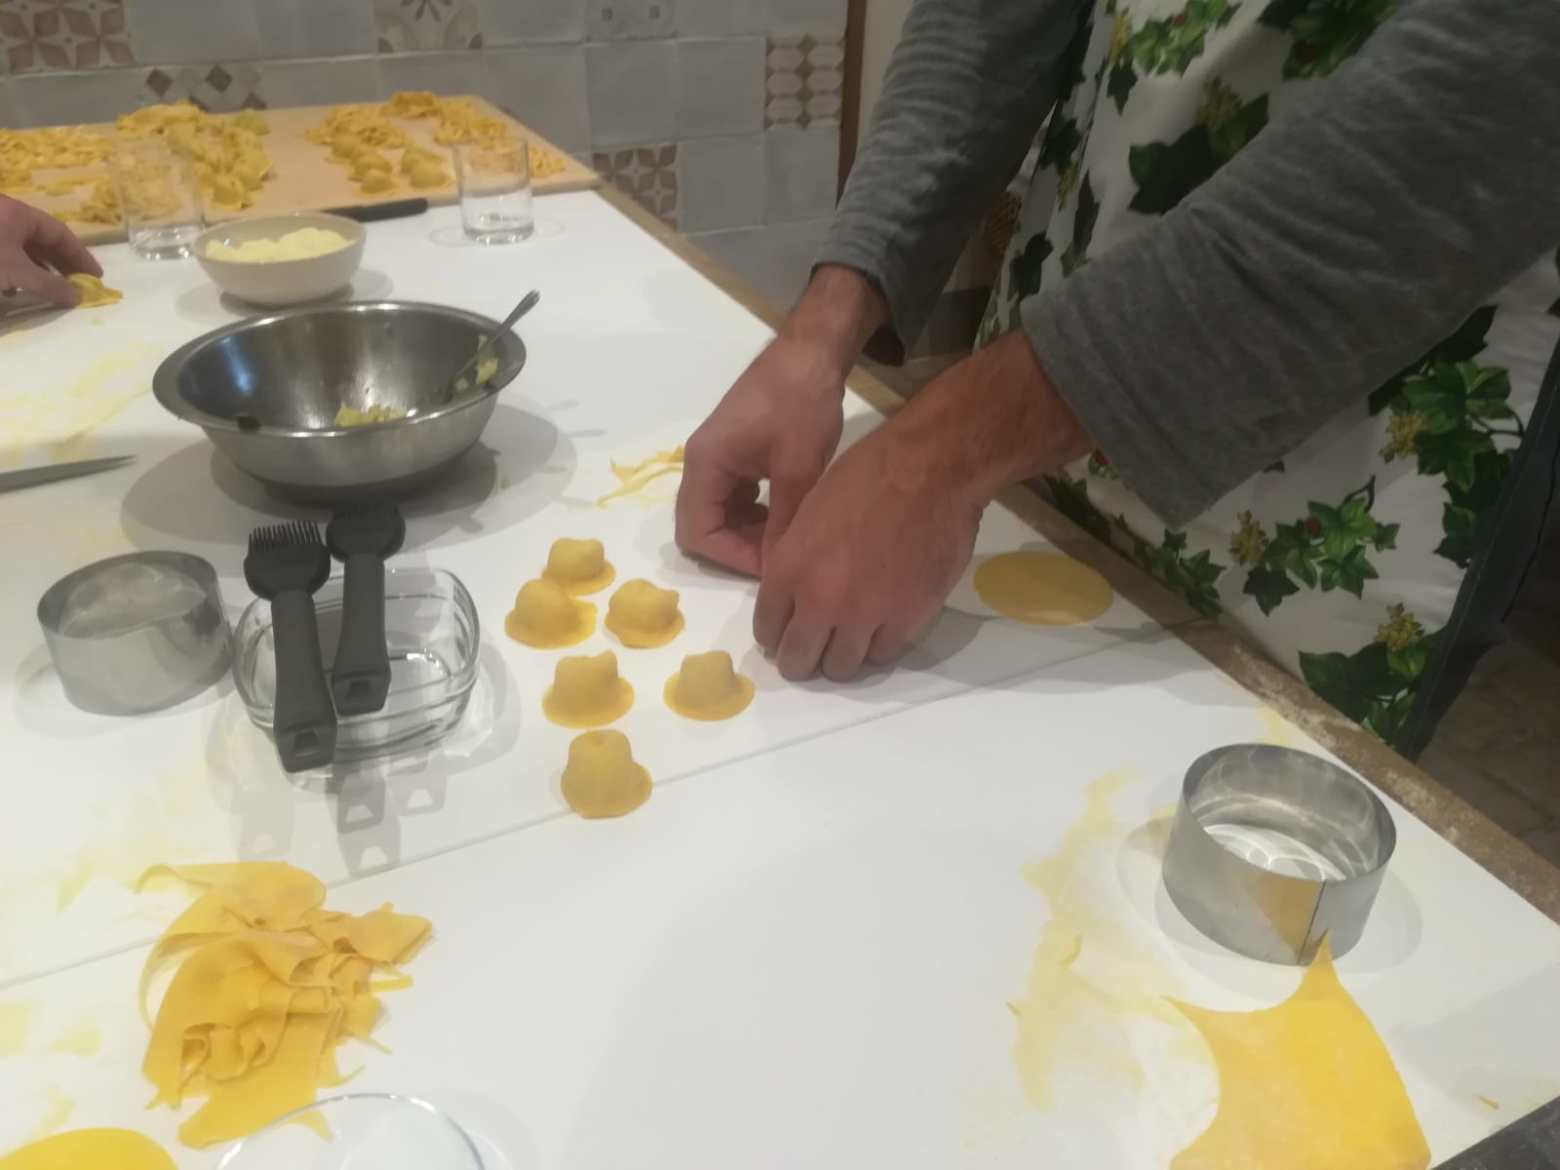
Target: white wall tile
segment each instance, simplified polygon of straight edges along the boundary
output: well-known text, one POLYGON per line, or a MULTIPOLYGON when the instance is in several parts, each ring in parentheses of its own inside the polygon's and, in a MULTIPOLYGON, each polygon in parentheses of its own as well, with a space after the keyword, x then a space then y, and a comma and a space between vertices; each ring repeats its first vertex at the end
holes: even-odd
POLYGON ((668 41, 593 44, 586 47, 590 124, 594 146, 637 145, 670 141, 676 134, 676 46, 668 41))
POLYGON ((768 0, 677 0, 676 23, 677 35, 685 37, 712 37, 738 35, 765 32, 767 25, 768 0))
POLYGON ((587 15, 587 34, 592 41, 603 41, 664 38, 672 36, 676 28, 676 0, 588 0, 587 15))
POLYGON ((10 79, 0 73, 0 127, 18 127, 22 125, 21 114, 14 101, 10 79))
POLYGON ((677 41, 678 96, 676 118, 678 137, 684 139, 703 136, 746 134, 762 129, 764 105, 765 40, 760 37, 677 41))
POLYGON ((321 105, 373 101, 381 97, 382 89, 378 57, 339 57, 339 58, 266 62, 263 67, 263 84, 268 103, 273 106, 321 105))
POLYGON ((371 5, 365 0, 261 0, 252 6, 258 30, 260 56, 267 58, 321 58, 375 53, 377 40, 371 5))
POLYGON ((830 220, 823 219, 797 223, 703 233, 689 233, 694 244, 755 287, 774 307, 783 311, 793 305, 806 285, 815 259, 829 230, 830 220))
POLYGON ((585 37, 587 0, 480 0, 484 45, 491 46, 543 43, 566 43, 582 41, 585 37))
POLYGON ((591 142, 584 47, 558 45, 519 49, 486 50, 486 96, 567 151, 586 150, 591 142))
POLYGON ((766 222, 771 224, 812 219, 831 214, 836 202, 838 179, 839 139, 838 127, 803 129, 779 126, 765 132, 767 181, 766 222))
POLYGON ((386 96, 398 90, 426 90, 441 94, 483 93, 486 78, 481 54, 472 51, 381 55, 379 62, 381 95, 386 96))
POLYGON ((698 139, 681 142, 679 155, 680 227, 688 233, 757 225, 763 221, 766 194, 764 137, 760 133, 745 136, 698 139))
POLYGON ((17 74, 7 80, 20 127, 107 121, 135 109, 149 97, 145 88, 146 71, 139 69, 17 74))
POLYGON ((259 55, 260 45, 254 5, 248 0, 126 0, 127 27, 138 63, 188 63, 253 59, 259 55))
POLYGON ((767 0, 766 28, 771 31, 842 35, 846 21, 847 0, 767 0))

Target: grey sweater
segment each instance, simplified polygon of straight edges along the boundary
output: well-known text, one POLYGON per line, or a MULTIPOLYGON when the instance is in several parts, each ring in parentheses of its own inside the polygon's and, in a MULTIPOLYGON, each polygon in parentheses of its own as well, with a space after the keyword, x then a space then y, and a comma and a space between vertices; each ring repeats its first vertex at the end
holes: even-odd
MULTIPOLYGON (((1560 0, 1413 0, 1380 28, 1360 53, 1152 227, 1096 257, 1066 281, 1025 300, 1023 324, 1048 375, 1130 487, 1169 524, 1182 523, 1278 458, 1451 332, 1478 305, 1560 240, 1560 0)), ((854 267, 878 283, 890 306, 891 326, 869 344, 869 354, 893 362, 919 332, 969 233, 1010 178, 1056 98, 1059 60, 1090 0, 916 0, 820 261, 854 267)))

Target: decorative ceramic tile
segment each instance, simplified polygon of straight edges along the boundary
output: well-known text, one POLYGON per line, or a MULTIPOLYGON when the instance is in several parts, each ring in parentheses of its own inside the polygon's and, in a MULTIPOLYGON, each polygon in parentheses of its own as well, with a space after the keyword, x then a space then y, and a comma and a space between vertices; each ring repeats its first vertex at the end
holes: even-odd
POLYGON ((264 109, 267 105, 260 91, 260 70, 252 65, 218 65, 208 67, 194 66, 172 69, 153 68, 145 76, 145 86, 152 101, 169 103, 187 99, 204 110, 220 113, 232 112, 244 109, 264 109))
POLYGON ((761 37, 677 40, 678 97, 676 114, 677 136, 681 139, 757 132, 763 127, 765 42, 761 37))
POLYGON ((744 136, 694 139, 682 142, 679 147, 679 228, 685 232, 722 230, 760 224, 763 220, 766 196, 765 169, 765 137, 761 133, 744 136))
POLYGON ((479 7, 475 0, 373 0, 375 19, 378 31, 378 48, 381 53, 392 53, 434 50, 460 50, 481 48, 483 44, 479 7))
POLYGON ((593 153, 592 166, 601 175, 671 226, 676 227, 678 220, 679 182, 677 165, 678 149, 677 143, 593 153))
POLYGON ((839 163, 839 127, 815 126, 809 129, 792 126, 773 128, 765 132, 767 187, 765 222, 771 224, 813 219, 829 215, 833 211, 837 198, 839 163))
POLYGON ((807 127, 815 123, 838 126, 842 108, 844 48, 842 39, 820 40, 809 34, 771 34, 768 41, 765 71, 765 125, 807 127))
POLYGON ((638 41, 606 44, 590 44, 585 47, 592 146, 611 147, 670 141, 676 137, 677 82, 676 77, 676 45, 669 41, 638 41))
POLYGON ((267 61, 264 66, 265 89, 280 103, 291 106, 326 105, 380 100, 381 94, 380 59, 376 55, 290 61, 267 61))
POLYGON ((592 144, 584 47, 580 45, 537 45, 529 48, 489 49, 482 54, 485 74, 484 92, 488 98, 565 150, 586 149, 592 144))
POLYGON ((800 295, 808 280, 818 252, 827 236, 832 221, 828 218, 780 225, 691 234, 690 238, 695 245, 748 282, 777 309, 788 309, 800 295))
POLYGON ((576 43, 585 38, 587 0, 479 0, 484 41, 488 46, 545 43, 576 43))
POLYGON ((590 40, 602 41, 650 39, 671 37, 676 29, 675 0, 588 0, 587 29, 590 40))
POLYGON ((4 51, 5 63, 11 73, 50 69, 83 69, 135 63, 127 29, 123 0, 0 0, 0 45, 4 51))
POLYGON ((369 0, 264 0, 254 5, 262 58, 322 58, 374 53, 377 46, 377 33, 373 10, 369 0))
POLYGON ((251 60, 260 56, 255 12, 259 5, 250 0, 125 0, 126 18, 137 61, 153 64, 182 64, 251 60))

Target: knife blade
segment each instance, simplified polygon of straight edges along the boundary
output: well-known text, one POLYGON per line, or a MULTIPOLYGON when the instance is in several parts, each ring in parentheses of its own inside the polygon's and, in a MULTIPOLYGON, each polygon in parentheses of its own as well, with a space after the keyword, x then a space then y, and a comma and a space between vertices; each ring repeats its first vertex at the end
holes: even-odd
POLYGON ((429 208, 429 200, 420 197, 375 204, 326 209, 326 214, 338 215, 363 223, 417 215, 426 212, 429 208))
POLYGON ((124 455, 89 460, 47 465, 0 473, 0 493, 21 489, 116 469, 133 462, 134 455, 124 455))

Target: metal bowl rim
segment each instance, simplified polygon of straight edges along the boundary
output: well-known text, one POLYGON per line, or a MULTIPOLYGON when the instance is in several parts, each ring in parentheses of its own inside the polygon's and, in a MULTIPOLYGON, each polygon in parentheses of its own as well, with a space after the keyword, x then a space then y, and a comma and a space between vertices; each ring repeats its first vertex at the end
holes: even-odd
POLYGON ((1318 887, 1346 885, 1350 883, 1379 878, 1396 854, 1397 830, 1395 821, 1385 803, 1370 786, 1352 772, 1317 754, 1279 745, 1253 742, 1226 745, 1204 752, 1187 768, 1180 791, 1177 813, 1189 826, 1242 866, 1272 878, 1280 878, 1318 887), (1385 826, 1381 833, 1382 856, 1379 863, 1367 870, 1339 879, 1322 880, 1296 877, 1276 873, 1237 854, 1212 835, 1192 805, 1193 792, 1216 762, 1230 754, 1252 749, 1304 758, 1310 766, 1321 765, 1363 793, 1370 804, 1376 824, 1385 826))
MULTIPOLYGON (((193 406, 178 391, 177 370, 195 353, 224 338, 290 318, 319 313, 323 306, 315 305, 283 309, 247 318, 208 332, 178 347, 160 363, 153 375, 153 395, 171 415, 206 429, 248 436, 300 439, 324 439, 356 433, 371 433, 371 427, 287 428, 263 426, 246 430, 231 419, 211 414, 193 406)), ((510 329, 510 336, 519 347, 519 359, 506 378, 495 377, 481 394, 464 395, 436 410, 419 413, 371 426, 403 426, 429 423, 453 416, 495 396, 522 371, 528 357, 524 341, 510 329)), ((428 310, 478 326, 484 335, 498 331, 499 321, 468 310, 428 302, 406 301, 341 302, 324 308, 354 312, 428 310)))

